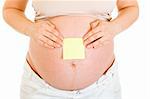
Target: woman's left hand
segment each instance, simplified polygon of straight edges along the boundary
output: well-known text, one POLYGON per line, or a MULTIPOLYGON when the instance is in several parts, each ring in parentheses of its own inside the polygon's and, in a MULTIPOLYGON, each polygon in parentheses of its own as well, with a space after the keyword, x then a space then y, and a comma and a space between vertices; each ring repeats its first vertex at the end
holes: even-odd
POLYGON ((90 25, 91 25, 91 30, 83 36, 84 45, 88 48, 95 48, 103 46, 110 43, 113 39, 115 36, 117 31, 116 31, 117 29, 116 24, 115 26, 112 22, 108 21, 103 21, 96 19, 98 20, 93 21, 90 25))

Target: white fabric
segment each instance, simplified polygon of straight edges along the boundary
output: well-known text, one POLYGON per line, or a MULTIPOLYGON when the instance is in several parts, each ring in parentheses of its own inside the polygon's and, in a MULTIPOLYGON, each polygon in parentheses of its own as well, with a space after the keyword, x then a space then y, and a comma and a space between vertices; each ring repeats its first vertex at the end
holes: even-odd
POLYGON ((71 15, 84 16, 89 16, 97 18, 100 18, 102 20, 110 20, 111 18, 111 13, 115 7, 116 5, 116 0, 32 0, 32 5, 36 13, 35 20, 37 20, 43 18, 56 16, 65 15, 71 15))
POLYGON ((20 98, 23 99, 121 99, 121 91, 117 68, 117 64, 115 61, 114 64, 109 69, 106 73, 106 74, 99 78, 96 82, 85 88, 80 90, 70 91, 63 90, 57 89, 52 86, 48 84, 42 79, 34 72, 26 61, 25 60, 24 68, 24 72, 22 76, 21 88, 20 93, 20 98))

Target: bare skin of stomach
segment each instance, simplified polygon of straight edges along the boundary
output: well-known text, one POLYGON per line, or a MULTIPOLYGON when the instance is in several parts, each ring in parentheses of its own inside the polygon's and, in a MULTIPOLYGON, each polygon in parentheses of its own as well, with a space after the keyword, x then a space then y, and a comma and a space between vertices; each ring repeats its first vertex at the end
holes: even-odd
MULTIPOLYGON (((27 58, 28 62, 33 70, 40 75, 42 79, 48 83, 50 85, 56 88, 64 90, 74 90, 81 89, 87 87, 93 83, 101 77, 111 65, 114 59, 113 46, 113 41, 110 43, 106 45, 101 47, 88 49, 88 48, 85 49, 86 57, 85 59, 79 60, 63 60, 62 55, 62 48, 63 47, 59 48, 50 49, 43 47, 36 42, 32 39, 30 39, 29 52, 28 50, 27 58)), ((85 16, 58 16, 60 17, 49 18, 49 19, 57 28, 63 35, 65 39, 65 37, 82 37, 90 28, 90 22, 94 21, 96 19, 91 17, 85 16)))

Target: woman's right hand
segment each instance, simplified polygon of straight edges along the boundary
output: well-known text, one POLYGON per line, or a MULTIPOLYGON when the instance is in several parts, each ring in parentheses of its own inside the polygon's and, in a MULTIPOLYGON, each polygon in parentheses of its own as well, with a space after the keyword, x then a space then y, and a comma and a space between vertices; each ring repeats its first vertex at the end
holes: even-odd
POLYGON ((29 33, 29 36, 35 40, 36 42, 44 47, 51 48, 58 48, 62 46, 63 38, 63 36, 58 31, 56 28, 56 26, 54 24, 47 20, 39 20, 34 23, 33 24, 31 27, 31 33, 29 33))

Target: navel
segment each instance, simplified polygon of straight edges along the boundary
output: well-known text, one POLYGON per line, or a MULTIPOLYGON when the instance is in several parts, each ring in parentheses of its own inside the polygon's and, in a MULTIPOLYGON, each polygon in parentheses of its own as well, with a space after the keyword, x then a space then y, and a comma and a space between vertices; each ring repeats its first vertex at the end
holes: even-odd
POLYGON ((76 65, 73 61, 72 64, 72 68, 76 68, 76 65))

